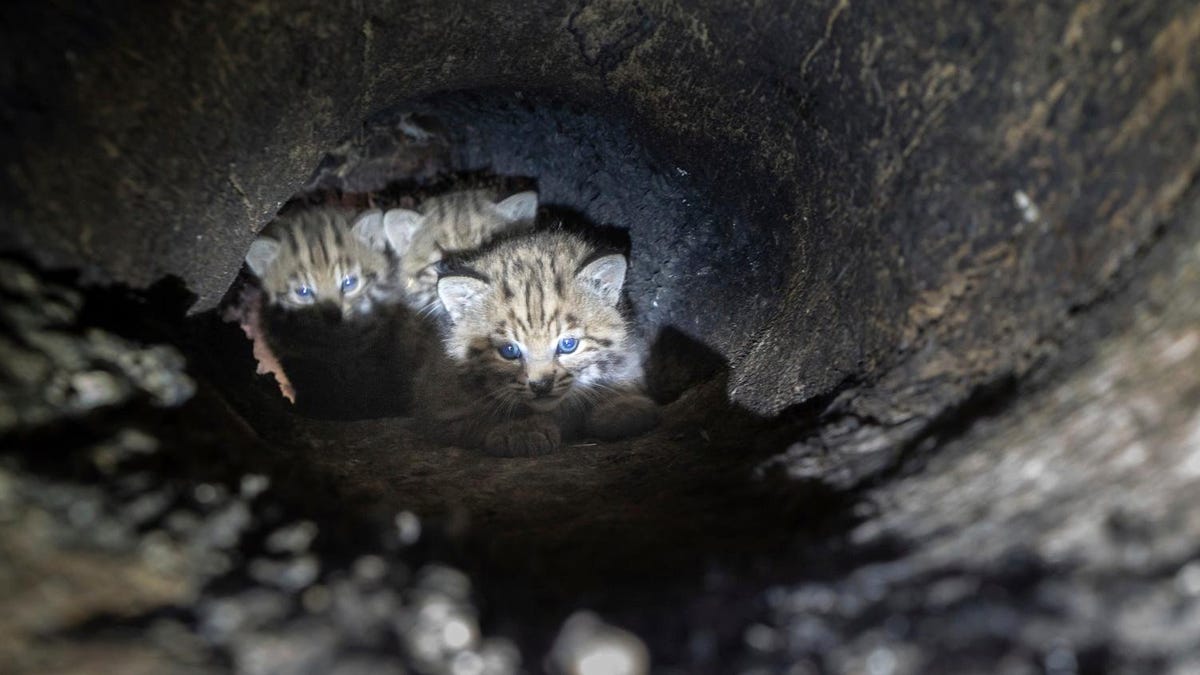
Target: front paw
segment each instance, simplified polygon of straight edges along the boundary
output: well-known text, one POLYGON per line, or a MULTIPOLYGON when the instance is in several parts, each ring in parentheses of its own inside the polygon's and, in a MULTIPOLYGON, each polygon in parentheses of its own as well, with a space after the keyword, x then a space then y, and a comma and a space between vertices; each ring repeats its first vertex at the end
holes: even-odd
POLYGON ((659 421, 659 413, 656 404, 649 398, 640 394, 626 394, 599 404, 589 413, 586 423, 586 432, 591 436, 606 441, 610 441, 637 436, 655 427, 659 421))
POLYGON ((508 422, 493 429, 488 433, 484 441, 484 449, 488 454, 505 457, 526 457, 542 455, 556 451, 561 445, 561 433, 559 427, 551 421, 533 418, 508 422))

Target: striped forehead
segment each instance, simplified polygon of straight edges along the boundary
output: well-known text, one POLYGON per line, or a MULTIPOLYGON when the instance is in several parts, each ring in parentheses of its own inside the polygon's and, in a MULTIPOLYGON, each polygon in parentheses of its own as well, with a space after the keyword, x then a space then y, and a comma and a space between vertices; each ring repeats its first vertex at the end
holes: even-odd
POLYGON ((497 284, 500 306, 503 310, 501 322, 497 324, 497 333, 510 331, 518 337, 527 336, 538 337, 557 334, 578 324, 578 320, 570 310, 569 303, 567 277, 568 271, 551 256, 537 258, 529 256, 514 256, 503 261, 497 284))
POLYGON ((305 221, 291 223, 277 235, 282 248, 280 258, 274 266, 271 273, 275 284, 280 288, 298 283, 320 286, 339 283, 343 275, 381 261, 375 261, 371 251, 367 250, 346 229, 330 219, 323 219, 319 222, 305 221))
POLYGON ((458 251, 478 248, 496 228, 502 224, 493 208, 493 203, 484 193, 473 191, 459 192, 434 200, 425 207, 426 222, 425 226, 434 236, 437 246, 444 251, 458 251))
POLYGON ((299 264, 312 268, 322 269, 347 260, 346 234, 341 228, 327 222, 316 228, 295 227, 289 232, 292 251, 299 264))

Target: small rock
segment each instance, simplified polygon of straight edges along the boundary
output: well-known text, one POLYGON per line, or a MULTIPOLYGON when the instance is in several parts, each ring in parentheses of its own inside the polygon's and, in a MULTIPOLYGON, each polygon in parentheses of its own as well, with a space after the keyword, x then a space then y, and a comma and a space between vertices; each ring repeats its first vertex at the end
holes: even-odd
POLYGON ((555 675, 643 675, 649 672, 650 662, 648 650, 642 641, 634 634, 603 622, 598 616, 590 612, 580 611, 570 616, 564 623, 551 649, 548 659, 548 664, 555 675))

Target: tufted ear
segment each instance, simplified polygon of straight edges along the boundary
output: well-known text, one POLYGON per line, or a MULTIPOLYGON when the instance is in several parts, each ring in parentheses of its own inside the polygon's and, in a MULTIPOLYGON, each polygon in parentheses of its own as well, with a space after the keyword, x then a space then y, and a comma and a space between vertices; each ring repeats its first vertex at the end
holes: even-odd
POLYGON ((612 254, 598 258, 581 269, 576 276, 576 283, 589 292, 594 294, 610 306, 615 306, 619 301, 625 278, 627 263, 625 257, 619 254, 612 254))
POLYGON ((439 299, 454 322, 458 322, 467 315, 478 310, 482 306, 489 288, 488 283, 475 277, 461 276, 448 276, 440 278, 437 284, 437 292, 439 299))
POLYGON ((384 213, 378 209, 371 209, 360 214, 355 220, 351 230, 355 237, 372 249, 380 251, 386 250, 387 242, 384 233, 384 213))
POLYGON ((245 262, 255 276, 262 278, 280 253, 280 244, 276 240, 265 237, 259 237, 252 243, 245 256, 245 262))
POLYGON ((526 191, 514 195, 496 203, 494 207, 501 217, 508 222, 535 221, 538 205, 538 193, 533 191, 526 191))
POLYGON ((402 255, 407 251, 423 222, 423 216, 418 212, 406 209, 393 209, 386 212, 383 216, 383 227, 387 241, 397 255, 402 255))

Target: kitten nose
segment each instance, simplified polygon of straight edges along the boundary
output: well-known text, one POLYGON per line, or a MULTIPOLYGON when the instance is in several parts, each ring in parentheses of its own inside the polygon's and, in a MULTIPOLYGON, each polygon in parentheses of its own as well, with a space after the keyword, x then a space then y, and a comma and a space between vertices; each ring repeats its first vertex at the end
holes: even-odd
POLYGON ((546 377, 539 380, 531 380, 527 383, 530 389, 537 397, 549 395, 553 388, 554 384, 554 377, 546 377))

